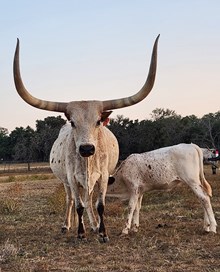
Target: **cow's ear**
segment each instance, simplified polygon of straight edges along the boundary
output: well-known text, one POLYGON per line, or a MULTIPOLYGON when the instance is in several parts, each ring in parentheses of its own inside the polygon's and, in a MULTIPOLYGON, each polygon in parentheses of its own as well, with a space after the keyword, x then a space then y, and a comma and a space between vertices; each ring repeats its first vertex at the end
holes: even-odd
POLYGON ((109 116, 112 112, 113 111, 105 111, 107 112, 102 112, 101 115, 101 122, 104 122, 109 116))
POLYGON ((108 116, 112 113, 112 111, 108 111, 106 112, 102 112, 101 117, 101 122, 103 122, 103 125, 106 126, 108 124, 109 120, 108 116))

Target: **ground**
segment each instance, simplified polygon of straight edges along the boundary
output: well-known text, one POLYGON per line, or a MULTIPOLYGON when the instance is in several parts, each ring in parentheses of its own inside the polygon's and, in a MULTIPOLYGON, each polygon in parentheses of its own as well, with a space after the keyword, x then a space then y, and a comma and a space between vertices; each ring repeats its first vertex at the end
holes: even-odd
MULTIPOLYGON (((0 177, 0 272, 36 272, 55 271, 59 272, 72 271, 90 272, 99 271, 133 271, 162 272, 166 271, 203 272, 220 271, 220 232, 217 228, 217 234, 206 234, 203 230, 203 213, 200 203, 193 193, 185 186, 178 188, 171 192, 153 192, 145 194, 141 212, 139 233, 131 233, 127 236, 120 236, 125 220, 127 203, 119 200, 107 198, 106 202, 105 221, 110 239, 109 243, 101 244, 98 240, 97 234, 90 232, 88 221, 85 215, 85 222, 87 229, 87 240, 82 242, 76 240, 76 228, 65 234, 61 234, 61 230, 64 214, 64 196, 62 185, 49 173, 35 175, 4 176, 0 177)), ((218 169, 216 175, 212 175, 211 166, 205 166, 206 177, 213 189, 213 196, 211 200, 217 223, 220 224, 220 174, 218 169)))

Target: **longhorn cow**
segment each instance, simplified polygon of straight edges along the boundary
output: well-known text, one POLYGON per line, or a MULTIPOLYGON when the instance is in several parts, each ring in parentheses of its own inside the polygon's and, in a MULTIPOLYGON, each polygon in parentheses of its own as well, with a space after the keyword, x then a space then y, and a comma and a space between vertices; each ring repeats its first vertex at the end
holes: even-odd
POLYGON ((121 164, 112 177, 109 178, 109 183, 110 185, 106 195, 127 198, 129 199, 129 204, 127 221, 122 233, 127 235, 132 225, 134 231, 138 231, 139 223, 139 216, 143 195, 146 192, 156 190, 169 190, 175 187, 182 182, 186 183, 192 190, 201 202, 204 212, 204 230, 208 232, 210 231, 215 233, 217 225, 210 201, 210 197, 212 194, 212 190, 210 185, 205 178, 203 171, 203 154, 201 149, 196 144, 181 144, 177 145, 166 147, 140 154, 132 154, 121 164))
POLYGON ((157 57, 157 47, 159 35, 155 41, 152 53, 150 66, 147 79, 140 91, 129 97, 119 99, 100 101, 88 101, 56 102, 41 100, 31 95, 25 87, 22 80, 20 72, 19 55, 19 40, 17 40, 17 44, 15 52, 13 69, 15 86, 18 93, 24 101, 34 107, 45 110, 64 113, 70 123, 65 125, 61 130, 57 139, 54 143, 50 155, 50 162, 51 168, 56 177, 63 182, 66 193, 66 214, 64 224, 62 230, 68 230, 71 226, 71 213, 74 202, 78 216, 78 238, 81 239, 85 238, 85 229, 83 221, 83 214, 84 208, 86 208, 92 229, 96 230, 98 229, 100 241, 105 242, 109 241, 104 222, 104 215, 105 199, 109 175, 112 174, 117 164, 119 151, 117 140, 110 130, 103 125, 107 120, 112 111, 110 110, 131 106, 143 100, 150 92, 153 87, 156 75, 157 57), (92 208, 92 197, 94 188, 97 183, 98 187, 97 209, 99 218, 98 225, 92 208), (83 188, 84 197, 81 196, 80 187, 83 188))

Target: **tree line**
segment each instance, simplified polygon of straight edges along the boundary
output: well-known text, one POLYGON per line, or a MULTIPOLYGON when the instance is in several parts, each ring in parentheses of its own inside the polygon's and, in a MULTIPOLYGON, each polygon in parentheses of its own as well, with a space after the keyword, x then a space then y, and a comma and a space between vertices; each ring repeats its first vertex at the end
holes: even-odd
MULTIPOLYGON (((201 118, 191 115, 183 117, 172 110, 158 108, 152 111, 149 119, 139 120, 132 120, 119 114, 116 118, 110 120, 108 127, 114 134, 118 140, 120 149, 120 159, 124 159, 132 153, 139 153, 163 147, 180 143, 189 143, 193 142, 201 147, 206 147, 220 149, 220 112, 206 114, 201 118)), ((0 161, 19 161, 23 162, 42 161, 40 162, 48 161, 51 148, 59 133, 60 128, 67 122, 60 116, 56 117, 48 117, 43 120, 37 120, 35 130, 28 126, 25 128, 21 127, 17 127, 9 134, 7 129, 0 127, 0 161)))

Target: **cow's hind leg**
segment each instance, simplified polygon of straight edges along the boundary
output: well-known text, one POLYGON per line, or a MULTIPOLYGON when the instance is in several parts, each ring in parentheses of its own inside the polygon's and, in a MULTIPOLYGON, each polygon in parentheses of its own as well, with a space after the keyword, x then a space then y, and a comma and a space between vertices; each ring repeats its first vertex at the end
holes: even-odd
POLYGON ((188 184, 199 199, 203 207, 204 211, 204 227, 205 231, 210 232, 208 231, 216 233, 216 229, 217 225, 213 211, 210 200, 210 198, 207 193, 203 190, 200 184, 193 182, 192 183, 188 183, 188 184))
POLYGON ((131 224, 134 212, 136 208, 139 196, 138 194, 133 193, 130 198, 128 206, 128 212, 127 221, 125 227, 122 231, 122 234, 128 234, 129 231, 131 227, 131 224))
POLYGON ((135 232, 137 232, 139 227, 139 220, 141 205, 143 197, 143 195, 141 195, 138 200, 136 206, 133 216, 132 225, 132 230, 135 232))
POLYGON ((72 210, 74 201, 74 199, 73 195, 69 186, 64 183, 64 187, 66 194, 66 209, 65 218, 61 231, 63 232, 61 233, 66 233, 71 227, 72 210))

